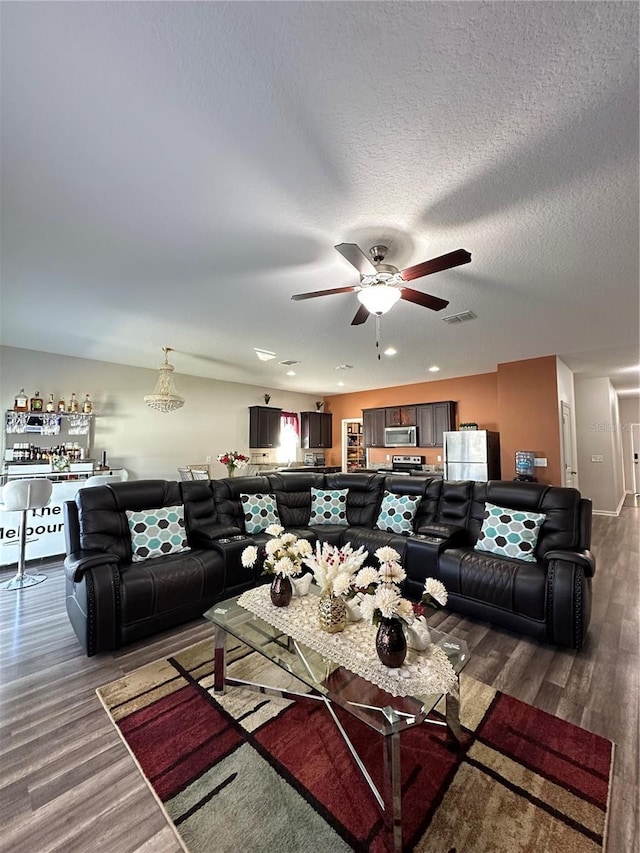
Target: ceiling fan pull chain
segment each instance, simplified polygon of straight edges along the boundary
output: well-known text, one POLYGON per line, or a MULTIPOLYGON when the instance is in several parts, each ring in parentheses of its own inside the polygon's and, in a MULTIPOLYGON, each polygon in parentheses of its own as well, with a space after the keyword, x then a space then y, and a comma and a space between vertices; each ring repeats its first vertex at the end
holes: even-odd
POLYGON ((380 343, 381 321, 381 315, 375 315, 376 333, 376 342, 377 356, 378 360, 381 360, 380 349, 380 343))

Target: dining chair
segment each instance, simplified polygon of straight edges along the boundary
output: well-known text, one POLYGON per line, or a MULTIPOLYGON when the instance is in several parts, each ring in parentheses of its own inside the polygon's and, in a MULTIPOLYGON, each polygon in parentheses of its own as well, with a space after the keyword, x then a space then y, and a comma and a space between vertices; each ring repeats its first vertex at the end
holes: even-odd
POLYGON ((190 470, 193 480, 209 480, 209 471, 195 468, 191 468, 190 470))

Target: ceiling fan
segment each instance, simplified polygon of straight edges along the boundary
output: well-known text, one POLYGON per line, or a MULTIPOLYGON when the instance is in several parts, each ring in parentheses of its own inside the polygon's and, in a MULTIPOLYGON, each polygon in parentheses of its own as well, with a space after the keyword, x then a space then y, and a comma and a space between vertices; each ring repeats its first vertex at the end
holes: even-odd
POLYGON ((471 254, 463 248, 407 268, 400 271, 394 266, 383 263, 388 249, 385 245, 375 245, 369 250, 371 261, 355 243, 342 243, 335 246, 336 250, 357 269, 360 275, 360 283, 356 285, 298 294, 291 297, 294 301, 349 292, 357 292, 361 305, 350 324, 357 325, 364 323, 371 313, 380 316, 388 311, 399 298, 436 311, 442 310, 449 304, 446 300, 406 287, 404 283, 437 272, 471 262, 471 254))

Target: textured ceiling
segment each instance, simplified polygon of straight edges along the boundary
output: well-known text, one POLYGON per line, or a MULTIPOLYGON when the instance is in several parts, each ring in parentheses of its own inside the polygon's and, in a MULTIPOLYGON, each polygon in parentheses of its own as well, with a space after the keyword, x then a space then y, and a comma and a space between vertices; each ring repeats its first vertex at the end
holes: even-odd
POLYGON ((2 344, 145 367, 157 366, 163 344, 173 347, 176 372, 323 394, 434 379, 427 367, 439 364, 439 379, 495 370, 498 363, 557 353, 577 372, 611 376, 615 388, 638 388, 639 298, 638 241, 638 5, 634 3, 317 2, 313 3, 1 3, 2 344), (413 287, 450 301, 441 314, 401 301, 382 320, 382 347, 394 345, 399 354, 376 360, 374 318, 358 328, 349 324, 359 304, 354 293, 292 303, 294 293, 357 284, 358 274, 332 247, 342 241, 389 245, 388 262, 402 268, 461 247, 472 253, 472 263, 411 282, 413 287), (470 323, 447 326, 441 317, 469 309, 478 317, 470 323), (275 351, 277 359, 261 363, 252 347, 275 351), (286 377, 285 359, 298 360, 295 377, 286 377))

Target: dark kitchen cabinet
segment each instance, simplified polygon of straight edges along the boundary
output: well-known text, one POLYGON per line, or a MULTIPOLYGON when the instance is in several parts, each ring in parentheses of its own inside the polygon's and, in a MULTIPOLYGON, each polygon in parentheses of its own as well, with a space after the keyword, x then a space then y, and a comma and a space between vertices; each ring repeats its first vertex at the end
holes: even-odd
POLYGON ((385 409, 385 426, 412 426, 416 425, 416 406, 400 406, 396 407, 390 407, 385 409))
POLYGON ((418 431, 418 443, 420 447, 438 447, 443 446, 443 432, 455 429, 456 402, 452 401, 444 401, 417 406, 416 411, 418 431))
POLYGON ((301 446, 304 449, 321 448, 332 448, 332 414, 316 411, 300 412, 301 422, 301 446))
POLYGON ((365 447, 385 447, 385 442, 386 408, 379 408, 377 409, 367 409, 363 410, 363 434, 365 447))
POLYGON ((249 410, 249 444, 250 448, 267 448, 278 447, 280 444, 280 425, 281 409, 272 407, 262 406, 251 406, 249 410))

